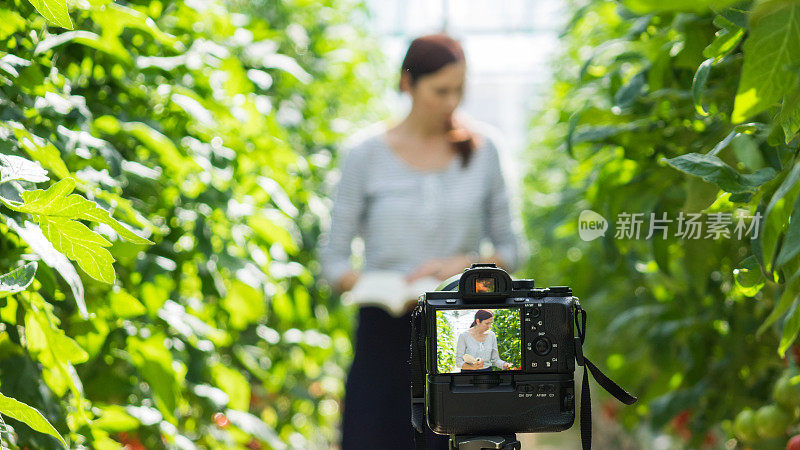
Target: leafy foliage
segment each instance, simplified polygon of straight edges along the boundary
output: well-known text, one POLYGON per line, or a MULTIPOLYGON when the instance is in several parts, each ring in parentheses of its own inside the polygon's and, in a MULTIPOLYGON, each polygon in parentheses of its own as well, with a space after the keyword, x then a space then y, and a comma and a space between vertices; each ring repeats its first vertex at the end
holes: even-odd
POLYGON ((638 424, 676 433, 691 448, 698 448, 705 439, 724 439, 731 434, 730 422, 741 408, 763 406, 771 385, 781 372, 800 325, 797 243, 798 162, 798 43, 797 3, 792 1, 718 2, 653 2, 636 0, 619 5, 601 1, 573 3, 575 13, 563 35, 564 52, 555 62, 557 69, 549 102, 532 123, 533 148, 557 148, 561 151, 530 152, 531 170, 526 179, 526 218, 536 263, 527 269, 540 285, 571 285, 589 314, 587 353, 642 400, 636 408, 623 409, 622 421, 630 427, 638 424), (678 216, 691 213, 756 216, 758 236, 688 239, 676 236, 678 216), (645 217, 670 218, 665 238, 660 231, 646 240, 647 228, 638 240, 615 236, 615 223, 622 213, 643 213, 645 217), (609 220, 609 231, 598 240, 577 240, 579 214, 589 208, 609 220))
POLYGON ((452 326, 443 313, 439 312, 436 315, 437 351, 437 366, 442 373, 451 372, 456 372, 450 369, 455 367, 456 342, 452 326))
POLYGON ((25 423, 35 430, 48 434, 58 439, 64 447, 68 448, 66 443, 52 426, 39 412, 27 405, 11 398, 6 397, 0 394, 0 413, 8 416, 25 423))
POLYGON ((327 208, 325 176, 333 165, 336 146, 343 136, 379 114, 373 43, 358 29, 366 16, 363 7, 348 1, 226 2, 154 1, 113 3, 101 0, 68 5, 61 0, 15 0, 0 12, 0 270, 0 341, 0 390, 9 403, 0 408, 13 432, 0 435, 10 448, 56 448, 62 438, 69 446, 171 448, 313 448, 335 440, 345 367, 349 363, 351 312, 330 301, 330 288, 316 282, 315 243, 327 208), (18 414, 24 403, 42 414, 18 414))
POLYGON ((498 346, 498 352, 501 359, 509 363, 513 367, 522 367, 521 359, 522 351, 520 336, 521 321, 519 309, 498 309, 494 311, 494 319, 492 329, 496 334, 498 346))

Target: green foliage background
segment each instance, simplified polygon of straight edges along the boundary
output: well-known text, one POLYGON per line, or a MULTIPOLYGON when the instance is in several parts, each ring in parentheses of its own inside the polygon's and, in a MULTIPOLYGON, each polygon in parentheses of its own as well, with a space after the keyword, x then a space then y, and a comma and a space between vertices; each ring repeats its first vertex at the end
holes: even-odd
POLYGON ((456 342, 452 327, 446 318, 443 311, 437 311, 436 318, 437 348, 437 368, 440 368, 441 373, 451 372, 455 365, 456 342))
MULTIPOLYGON (((351 1, 88 1, 69 6, 61 0, 10 1, 0 6, 0 389, 0 438, 7 447, 56 448, 60 446, 172 448, 313 448, 335 441, 345 369, 349 363, 352 310, 341 308, 326 286, 314 282, 319 269, 314 250, 327 211, 326 176, 335 164, 336 144, 346 134, 382 114, 383 73, 371 42, 361 31, 365 10, 351 1)), ((541 286, 570 284, 589 313, 587 354, 641 399, 637 406, 620 410, 623 425, 673 432, 691 449, 731 438, 731 420, 739 410, 764 406, 776 378, 794 364, 800 325, 800 138, 800 3, 790 0, 570 1, 573 16, 560 39, 564 50, 553 62, 557 74, 546 104, 531 121, 531 150, 524 188, 524 214, 533 254, 525 273, 541 286), (668 238, 616 239, 613 224, 623 211, 676 219, 680 213, 727 213, 761 217, 757 239, 678 239, 673 222, 668 238), (577 238, 578 215, 587 208, 602 214, 613 225, 603 238, 585 243, 577 238)), ((497 316, 494 321, 499 343, 502 328, 515 320, 497 316)), ((780 446, 797 427, 796 418, 781 441, 753 445, 780 446)))
POLYGON ((496 335, 498 346, 498 352, 501 359, 511 364, 512 367, 521 367, 521 353, 520 330, 521 326, 519 309, 496 309, 494 312, 494 318, 492 328, 496 335))
POLYGON ((623 424, 678 434, 690 449, 716 441, 719 445, 730 437, 730 421, 741 408, 767 404, 772 383, 792 359, 790 349, 800 325, 800 240, 798 133, 800 113, 800 6, 796 1, 673 1, 627 0, 570 2, 574 15, 560 38, 564 50, 553 62, 557 71, 548 102, 531 121, 530 173, 525 176, 524 213, 533 253, 527 272, 540 286, 570 284, 589 315, 586 353, 623 386, 640 396, 638 406, 620 409, 623 424), (615 221, 624 212, 667 217, 675 221, 680 213, 726 213, 762 216, 758 239, 678 239, 674 222, 667 237, 631 239, 615 239, 615 221), (604 237, 586 243, 578 238, 578 214, 588 208, 607 218, 610 227, 604 237))
POLYGON ((58 448, 59 434, 73 447, 120 448, 123 444, 148 448, 314 448, 336 440, 345 367, 349 364, 351 312, 328 302, 330 291, 314 281, 319 268, 313 253, 327 204, 326 181, 340 138, 382 114, 377 101, 383 86, 373 71, 381 65, 372 43, 362 32, 365 9, 351 1, 117 1, 95 0, 74 4, 67 17, 66 3, 50 0, 35 2, 50 20, 40 16, 26 0, 12 0, 0 6, 0 272, 0 342, 0 392, 12 400, 0 402, 6 428, 0 438, 9 447, 58 448))

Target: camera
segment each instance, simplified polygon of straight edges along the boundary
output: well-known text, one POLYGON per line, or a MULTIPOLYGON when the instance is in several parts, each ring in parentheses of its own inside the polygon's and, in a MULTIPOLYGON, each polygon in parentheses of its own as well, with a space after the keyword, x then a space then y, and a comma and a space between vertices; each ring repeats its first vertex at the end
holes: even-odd
MULTIPOLYGON (((609 380, 583 357, 582 346, 585 330, 586 314, 568 286, 536 287, 533 279, 512 280, 508 273, 493 264, 474 264, 461 274, 446 281, 436 290, 422 294, 412 317, 412 421, 419 432, 423 413, 429 427, 436 433, 460 436, 564 431, 575 422, 575 364, 587 365, 601 385, 624 403, 631 404, 637 400, 609 380)), ((588 400, 588 385, 584 374, 583 402, 588 400)), ((582 415, 582 428, 586 425, 582 415)))

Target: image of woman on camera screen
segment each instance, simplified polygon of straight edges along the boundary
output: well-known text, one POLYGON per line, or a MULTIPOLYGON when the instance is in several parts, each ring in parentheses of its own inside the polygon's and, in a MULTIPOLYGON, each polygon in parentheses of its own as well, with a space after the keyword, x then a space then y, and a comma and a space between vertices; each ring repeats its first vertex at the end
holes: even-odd
MULTIPOLYGON (((460 44, 444 33, 419 37, 412 41, 401 64, 399 89, 411 98, 411 109, 403 120, 391 126, 383 122, 352 139, 341 159, 341 174, 334 197, 329 231, 322 235, 320 252, 321 274, 337 292, 343 293, 352 289, 362 275, 372 271, 391 271, 400 273, 408 285, 431 276, 442 281, 461 272, 475 262, 493 262, 511 273, 518 268, 527 256, 526 243, 521 238, 521 223, 517 214, 513 214, 496 142, 486 125, 467 120, 455 111, 462 98, 466 73, 466 59, 460 44), (362 267, 356 271, 351 263, 351 243, 357 235, 363 240, 362 267), (491 241, 495 253, 478 257, 483 239, 491 241)), ((412 449, 414 444, 409 395, 411 376, 409 368, 412 310, 417 293, 406 305, 405 313, 398 318, 376 305, 359 305, 353 360, 346 380, 342 424, 342 449, 385 448, 412 449)), ((426 433, 426 449, 447 449, 447 436, 435 435, 428 429, 426 433)))
POLYGON ((463 371, 492 371, 492 366, 502 369, 507 369, 512 365, 500 359, 499 354, 496 334, 491 329, 493 321, 493 314, 490 310, 481 309, 476 311, 473 321, 469 329, 459 334, 456 349, 456 366, 463 371))

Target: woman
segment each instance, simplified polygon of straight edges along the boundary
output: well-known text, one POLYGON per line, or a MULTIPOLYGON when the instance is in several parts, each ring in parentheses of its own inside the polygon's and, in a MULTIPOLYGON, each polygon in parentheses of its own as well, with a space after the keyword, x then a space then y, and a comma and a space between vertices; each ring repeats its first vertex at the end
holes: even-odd
MULTIPOLYGON (((349 263, 352 238, 359 234, 364 242, 363 270, 393 270, 405 273, 408 283, 429 275, 444 280, 477 262, 480 240, 487 236, 495 248, 495 254, 480 259, 485 262, 494 262, 511 273, 519 266, 527 252, 521 239, 517 219, 512 216, 497 149, 491 139, 461 125, 453 116, 462 96, 466 67, 463 51, 456 41, 444 35, 430 35, 418 38, 411 43, 402 65, 400 90, 411 95, 412 105, 408 117, 392 128, 372 135, 351 148, 344 157, 332 211, 330 230, 321 239, 320 259, 323 277, 340 293, 351 289, 360 275, 349 263)), ((346 383, 342 430, 343 450, 369 448, 412 449, 413 430, 410 423, 410 310, 402 317, 394 317, 378 307, 361 306, 359 312, 353 362, 346 383)), ((447 448, 447 438, 426 431, 427 448, 447 448)))
POLYGON ((491 371, 492 364, 501 369, 509 369, 510 363, 500 360, 496 336, 494 332, 490 330, 493 322, 493 313, 488 310, 482 309, 476 311, 474 320, 469 329, 459 335, 456 347, 456 365, 463 371, 469 370, 476 371, 491 371), (465 355, 470 355, 469 361, 465 361, 465 355))

